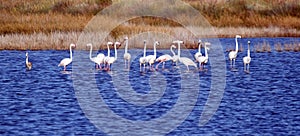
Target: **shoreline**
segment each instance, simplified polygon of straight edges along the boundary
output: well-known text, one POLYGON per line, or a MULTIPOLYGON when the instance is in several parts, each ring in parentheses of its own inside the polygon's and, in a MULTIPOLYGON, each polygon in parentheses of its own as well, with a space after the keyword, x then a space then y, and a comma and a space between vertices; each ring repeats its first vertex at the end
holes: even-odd
MULTIPOLYGON (((83 32, 53 32, 49 34, 44 33, 40 32, 41 33, 25 34, 12 34, 0 35, 0 50, 69 50, 69 43, 77 43, 79 37, 81 40, 79 44, 93 43, 94 48, 92 49, 97 50, 106 49, 106 41, 116 41, 111 37, 106 37, 104 41, 100 41, 98 33, 94 33, 88 34, 84 33, 86 37, 80 37, 83 32), (91 38, 93 40, 87 40, 91 38)), ((285 37, 290 38, 300 38, 300 31, 293 29, 287 29, 274 27, 264 28, 250 28, 240 27, 236 28, 230 27, 224 28, 214 28, 214 32, 203 32, 207 34, 200 37, 205 38, 233 38, 237 34, 242 36, 242 38, 274 38, 278 37, 283 38, 285 37)), ((163 33, 157 32, 151 32, 151 36, 152 34, 158 42, 159 40, 162 44, 160 45, 170 44, 171 39, 184 39, 187 49, 193 49, 197 48, 195 41, 195 37, 189 35, 185 38, 181 38, 178 36, 174 36, 170 37, 170 34, 163 33)), ((149 38, 149 33, 144 33, 146 32, 135 35, 128 36, 134 46, 133 48, 143 48, 143 45, 139 42, 149 38)), ((122 36, 116 40, 121 42, 125 36, 122 36)), ((83 48, 76 48, 78 49, 87 50, 84 46, 83 48)), ((159 48, 168 48, 170 47, 162 46, 159 48)), ((148 48, 151 49, 151 47, 148 48)))

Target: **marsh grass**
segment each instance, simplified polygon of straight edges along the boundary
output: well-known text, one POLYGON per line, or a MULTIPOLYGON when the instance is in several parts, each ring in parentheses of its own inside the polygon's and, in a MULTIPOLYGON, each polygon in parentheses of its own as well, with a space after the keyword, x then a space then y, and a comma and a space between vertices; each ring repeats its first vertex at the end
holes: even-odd
POLYGON ((293 44, 294 48, 294 52, 299 52, 300 50, 300 44, 298 43, 299 44, 295 43, 293 44))
POLYGON ((272 51, 271 47, 269 43, 264 41, 264 42, 256 44, 254 47, 254 50, 259 53, 266 53, 264 52, 270 53, 272 51))
POLYGON ((278 52, 282 52, 283 50, 281 43, 277 43, 274 45, 274 49, 278 52))

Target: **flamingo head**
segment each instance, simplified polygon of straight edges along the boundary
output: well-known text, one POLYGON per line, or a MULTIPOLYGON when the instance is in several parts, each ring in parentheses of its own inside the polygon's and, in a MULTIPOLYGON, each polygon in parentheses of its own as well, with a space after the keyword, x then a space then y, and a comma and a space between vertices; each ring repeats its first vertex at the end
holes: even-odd
POLYGON ((211 45, 211 43, 209 42, 205 42, 205 47, 208 51, 209 50, 211 49, 208 47, 206 47, 211 45))
POLYGON ((114 46, 119 47, 121 46, 121 43, 120 42, 116 42, 115 41, 114 46))
POLYGON ((124 40, 128 40, 128 39, 127 35, 124 39, 124 40))
POLYGON ((160 44, 160 42, 156 41, 155 44, 157 46, 161 45, 160 44))
POLYGON ((248 41, 248 45, 249 44, 252 42, 248 41))
POLYGON ((107 42, 107 45, 113 45, 113 43, 111 42, 107 42))
POLYGON ((180 44, 184 44, 184 42, 179 40, 173 41, 174 45, 176 43, 180 44))
POLYGON ((175 45, 171 45, 172 48, 176 48, 176 46, 175 45))
POLYGON ((93 46, 91 45, 93 44, 89 43, 85 46, 93 46))
POLYGON ((70 47, 71 47, 75 48, 76 46, 76 44, 72 43, 71 42, 70 47))
POLYGON ((198 42, 198 44, 202 43, 202 40, 199 39, 198 42))
POLYGON ((143 44, 146 44, 146 40, 142 41, 145 43, 143 44))
POLYGON ((241 36, 240 35, 236 35, 236 38, 241 38, 241 36))

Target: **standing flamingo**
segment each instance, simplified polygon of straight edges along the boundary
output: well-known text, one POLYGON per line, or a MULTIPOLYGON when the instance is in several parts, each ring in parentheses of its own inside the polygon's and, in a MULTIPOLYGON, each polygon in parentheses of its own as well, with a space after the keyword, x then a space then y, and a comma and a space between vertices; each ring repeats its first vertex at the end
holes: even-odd
POLYGON ((154 55, 150 55, 146 56, 146 62, 150 63, 149 64, 149 66, 152 70, 154 68, 152 67, 155 62, 156 58, 156 45, 157 47, 160 43, 157 41, 155 41, 153 46, 154 48, 154 55))
POLYGON ((115 57, 110 57, 107 59, 106 60, 107 66, 107 70, 111 70, 111 64, 115 62, 117 59, 117 45, 121 45, 120 44, 119 42, 116 42, 114 43, 115 57))
POLYGON ((180 44, 183 44, 183 41, 176 40, 178 41, 173 41, 174 45, 176 42, 178 45, 178 52, 179 62, 183 63, 187 68, 188 72, 189 71, 189 67, 187 66, 195 66, 193 67, 197 68, 197 65, 194 63, 195 62, 190 59, 186 57, 180 57, 180 44))
POLYGON ((194 57, 197 63, 198 60, 196 59, 200 57, 201 56, 202 56, 201 50, 202 42, 200 39, 198 42, 198 51, 199 52, 195 53, 194 57))
POLYGON ((100 68, 101 61, 104 61, 102 60, 101 59, 101 58, 97 56, 98 57, 92 57, 92 44, 90 43, 88 43, 87 46, 90 46, 90 52, 89 56, 90 60, 94 62, 95 64, 96 62, 96 69, 100 68))
POLYGON ((235 64, 235 61, 237 56, 238 50, 238 43, 237 38, 241 38, 241 36, 240 35, 236 35, 235 41, 236 43, 236 47, 235 51, 231 51, 229 54, 230 63, 231 65, 231 67, 232 69, 235 64))
POLYGON ((244 70, 245 72, 249 72, 249 67, 251 66, 249 66, 251 61, 250 52, 250 41, 248 41, 248 45, 247 56, 246 55, 243 59, 244 66, 244 70), (248 65, 248 68, 245 67, 248 65))
POLYGON ((179 56, 175 54, 174 50, 173 52, 173 48, 177 48, 176 47, 175 45, 171 45, 170 50, 173 55, 172 57, 173 65, 175 63, 177 65, 179 60, 179 56))
POLYGON ((142 55, 144 56, 139 59, 140 65, 140 71, 142 71, 141 68, 142 63, 144 65, 143 69, 145 69, 146 59, 146 40, 144 40, 144 53, 143 51, 144 54, 142 55))
POLYGON ((128 66, 127 64, 129 70, 130 66, 130 62, 131 56, 128 52, 128 38, 126 35, 125 40, 126 41, 125 48, 124 59, 125 67, 126 70, 126 60, 128 62, 128 66))
POLYGON ((204 47, 205 45, 204 49, 205 47, 205 56, 201 56, 197 58, 198 63, 199 61, 199 66, 200 70, 203 70, 204 66, 204 63, 205 65, 208 61, 208 51, 207 53, 208 47, 206 46, 211 44, 207 42, 206 41, 204 47))
POLYGON ((28 53, 26 51, 26 68, 27 70, 31 70, 32 68, 32 63, 28 61, 28 53))
POLYGON ((66 66, 70 64, 72 61, 72 47, 76 47, 76 45, 72 43, 72 45, 71 43, 69 49, 70 47, 70 58, 64 58, 63 61, 62 59, 58 65, 59 66, 63 66, 64 67, 64 71, 66 71, 66 66))
POLYGON ((110 55, 110 50, 109 46, 113 45, 113 43, 111 42, 107 42, 107 56, 104 57, 103 61, 104 65, 104 69, 106 69, 107 65, 106 67, 107 64, 108 59, 109 61, 110 55))

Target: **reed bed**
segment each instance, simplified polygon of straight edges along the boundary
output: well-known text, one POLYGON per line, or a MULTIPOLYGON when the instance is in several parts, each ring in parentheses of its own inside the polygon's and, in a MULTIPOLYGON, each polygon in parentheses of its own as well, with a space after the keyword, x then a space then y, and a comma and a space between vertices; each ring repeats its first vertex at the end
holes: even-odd
POLYGON ((281 43, 277 43, 274 45, 274 49, 278 52, 282 52, 283 50, 281 43))
POLYGON ((264 42, 256 44, 254 47, 254 50, 259 53, 266 53, 264 52, 270 53, 272 51, 271 47, 269 43, 264 41, 264 42))

